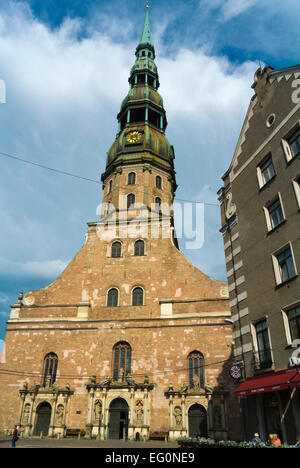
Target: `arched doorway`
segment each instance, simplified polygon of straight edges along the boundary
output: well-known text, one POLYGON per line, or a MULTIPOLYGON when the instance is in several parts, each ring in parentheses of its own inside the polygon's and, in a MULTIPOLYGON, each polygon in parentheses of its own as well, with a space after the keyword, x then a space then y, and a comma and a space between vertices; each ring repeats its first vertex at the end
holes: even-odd
POLYGON ((129 410, 127 402, 121 398, 116 398, 111 404, 109 410, 109 439, 122 439, 128 437, 128 412, 129 410))
POLYGON ((44 436, 47 436, 48 434, 50 424, 51 416, 52 409, 50 404, 46 402, 43 402, 38 406, 36 414, 36 423, 34 433, 35 436, 39 436, 42 431, 44 436))
POLYGON ((189 430, 189 437, 201 436, 202 437, 207 437, 207 414, 206 410, 202 405, 198 404, 195 404, 190 407, 188 414, 189 430))

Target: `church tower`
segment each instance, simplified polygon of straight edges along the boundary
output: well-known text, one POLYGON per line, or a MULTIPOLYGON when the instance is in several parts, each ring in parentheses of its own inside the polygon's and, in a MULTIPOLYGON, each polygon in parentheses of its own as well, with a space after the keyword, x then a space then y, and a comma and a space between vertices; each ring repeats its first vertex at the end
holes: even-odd
POLYGON ((108 152, 105 171, 102 175, 103 186, 104 190, 102 219, 113 216, 117 223, 127 218, 133 223, 133 217, 153 224, 154 219, 164 218, 165 227, 169 219, 170 227, 173 226, 173 214, 170 208, 173 204, 176 185, 174 166, 174 149, 167 140, 165 133, 167 122, 163 101, 158 91, 160 85, 157 67, 155 63, 155 51, 151 36, 149 20, 149 6, 147 5, 146 17, 140 41, 135 52, 136 60, 130 72, 129 83, 130 88, 128 94, 123 101, 118 116, 118 132, 115 140, 108 152))
POLYGON ((136 58, 129 77, 129 91, 117 116, 118 128, 116 138, 108 152, 105 170, 102 175, 103 189, 103 203, 99 220, 89 223, 85 243, 61 275, 53 283, 37 291, 21 292, 8 320, 5 347, 5 368, 11 371, 0 380, 0 405, 3 411, 0 421, 0 430, 14 425, 18 414, 20 428, 24 435, 65 436, 70 428, 80 428, 86 437, 105 439, 149 439, 160 431, 171 440, 184 436, 204 435, 222 439, 235 438, 239 434, 237 406, 233 393, 234 385, 230 376, 232 335, 227 283, 213 280, 193 266, 178 249, 174 228, 172 205, 176 188, 174 164, 174 150, 165 136, 167 120, 162 98, 159 93, 159 81, 149 23, 149 10, 148 6, 141 38, 135 53, 136 58))

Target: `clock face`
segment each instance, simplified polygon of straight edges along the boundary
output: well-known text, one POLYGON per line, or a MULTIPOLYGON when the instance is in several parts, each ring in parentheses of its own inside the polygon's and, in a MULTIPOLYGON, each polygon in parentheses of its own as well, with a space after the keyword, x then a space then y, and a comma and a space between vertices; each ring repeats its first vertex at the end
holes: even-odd
POLYGON ((129 133, 126 138, 127 142, 132 143, 136 143, 140 141, 142 137, 142 133, 141 133, 137 131, 133 131, 129 133))

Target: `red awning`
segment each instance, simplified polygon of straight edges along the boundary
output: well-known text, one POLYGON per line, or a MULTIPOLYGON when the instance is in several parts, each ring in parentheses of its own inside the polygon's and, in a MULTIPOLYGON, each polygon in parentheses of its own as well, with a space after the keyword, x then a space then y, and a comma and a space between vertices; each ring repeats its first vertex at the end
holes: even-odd
POLYGON ((299 367, 297 375, 291 380, 290 385, 291 388, 300 388, 300 369, 299 367))
POLYGON ((241 396, 253 395, 261 393, 276 391, 285 390, 292 387, 292 382, 295 382, 295 385, 300 387, 299 375, 300 368, 293 368, 282 371, 267 373, 257 377, 248 379, 235 389, 234 395, 238 397, 241 396))

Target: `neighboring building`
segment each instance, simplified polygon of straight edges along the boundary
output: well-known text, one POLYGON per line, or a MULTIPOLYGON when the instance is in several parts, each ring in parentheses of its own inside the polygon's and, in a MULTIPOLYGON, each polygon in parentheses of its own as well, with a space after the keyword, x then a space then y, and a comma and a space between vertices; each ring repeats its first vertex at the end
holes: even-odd
POLYGON ((233 326, 235 362, 242 372, 242 378, 235 392, 242 409, 245 436, 249 438, 257 431, 265 440, 271 432, 279 433, 282 440, 291 443, 300 437, 300 340, 300 295, 300 123, 300 65, 277 71, 269 67, 257 71, 253 87, 255 94, 251 101, 231 165, 223 177, 224 187, 219 191, 225 252, 233 326))
POLYGON ((191 265, 179 250, 174 232, 173 214, 170 210, 176 188, 174 165, 174 150, 165 137, 167 123, 162 98, 158 93, 159 81, 155 60, 155 51, 151 40, 147 9, 146 19, 141 40, 136 50, 136 61, 130 73, 130 92, 123 102, 118 117, 119 127, 117 136, 108 154, 106 168, 103 176, 103 212, 99 222, 89 223, 85 244, 58 279, 43 289, 20 294, 8 321, 5 345, 6 355, 0 382, 1 428, 12 427, 17 421, 25 435, 65 434, 67 427, 84 429, 87 435, 102 438, 148 438, 154 430, 169 431, 170 440, 185 435, 209 435, 219 439, 240 438, 238 402, 233 395, 234 383, 229 374, 232 357, 232 334, 227 283, 215 281, 191 265))

